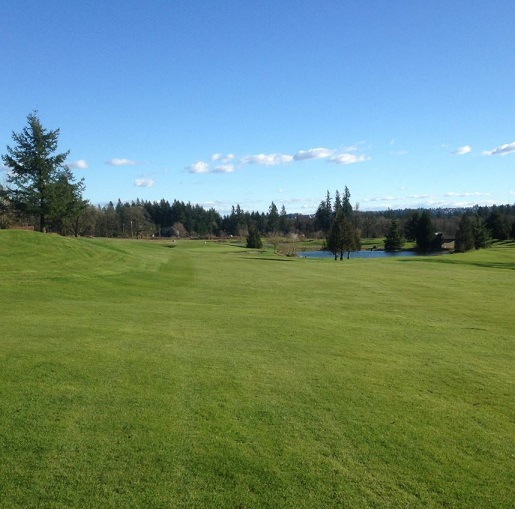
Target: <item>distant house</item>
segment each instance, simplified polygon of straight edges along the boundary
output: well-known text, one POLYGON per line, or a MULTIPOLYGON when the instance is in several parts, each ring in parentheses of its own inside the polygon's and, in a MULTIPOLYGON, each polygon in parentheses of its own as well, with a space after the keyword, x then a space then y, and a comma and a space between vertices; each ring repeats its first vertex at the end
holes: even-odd
POLYGON ((441 247, 441 249, 448 250, 454 250, 455 248, 455 239, 456 238, 447 236, 442 232, 438 232, 434 235, 440 237, 441 247))

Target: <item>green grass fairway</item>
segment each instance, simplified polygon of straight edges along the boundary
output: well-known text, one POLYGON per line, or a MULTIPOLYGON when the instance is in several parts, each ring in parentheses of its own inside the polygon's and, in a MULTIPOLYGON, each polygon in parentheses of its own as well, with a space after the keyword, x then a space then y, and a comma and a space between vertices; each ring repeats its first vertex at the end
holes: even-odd
POLYGON ((0 508, 232 508, 512 508, 515 500, 515 245, 507 244, 476 252, 425 258, 332 260, 294 259, 217 242, 192 241, 164 242, 68 238, 23 231, 0 231, 0 508))

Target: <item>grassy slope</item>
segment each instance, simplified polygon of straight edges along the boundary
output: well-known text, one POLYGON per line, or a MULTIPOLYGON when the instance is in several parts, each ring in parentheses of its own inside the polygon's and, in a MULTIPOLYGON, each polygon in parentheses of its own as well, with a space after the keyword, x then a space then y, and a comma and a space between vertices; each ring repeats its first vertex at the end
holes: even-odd
POLYGON ((66 239, 29 232, 0 231, 0 293, 2 300, 0 358, 0 508, 33 507, 271 507, 511 507, 514 496, 514 324, 515 247, 506 246, 473 253, 433 258, 334 261, 280 258, 227 245, 198 242, 167 244, 91 239, 66 239))

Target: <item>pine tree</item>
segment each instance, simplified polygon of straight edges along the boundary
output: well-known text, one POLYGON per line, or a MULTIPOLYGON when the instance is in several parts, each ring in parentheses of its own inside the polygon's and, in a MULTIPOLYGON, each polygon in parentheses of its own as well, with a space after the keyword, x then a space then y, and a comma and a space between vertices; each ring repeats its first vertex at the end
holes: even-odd
POLYGON ((415 238, 418 248, 422 251, 428 251, 434 248, 435 229, 428 211, 424 210, 420 216, 417 226, 416 231, 416 238, 415 238))
POLYGON ((414 210, 408 218, 405 224, 404 228, 404 232, 405 238, 409 241, 416 241, 416 234, 420 217, 420 213, 414 210))
POLYGON ((260 234, 258 230, 255 225, 251 225, 249 228, 246 245, 247 248, 251 248, 258 249, 262 248, 262 242, 260 234))
POLYGON ((269 208, 267 220, 267 232, 272 233, 276 233, 279 229, 279 214, 278 209, 273 200, 269 208))
POLYGON ((81 213, 87 208, 88 204, 87 200, 82 199, 82 193, 84 189, 83 181, 73 182, 73 177, 69 169, 65 168, 53 185, 52 194, 52 200, 54 204, 54 208, 49 218, 57 231, 65 236, 71 230, 75 236, 78 236, 78 223, 81 213))
POLYGON ((351 195, 349 190, 347 186, 345 186, 344 193, 342 199, 342 211, 344 216, 349 219, 352 217, 353 209, 350 200, 351 195))
POLYGON ((495 239, 500 240, 507 240, 509 236, 509 231, 510 229, 509 224, 505 217, 502 216, 495 206, 493 208, 486 220, 485 225, 488 229, 490 231, 490 235, 495 239))
POLYGON ((405 240, 401 232, 396 220, 392 219, 391 223, 384 242, 385 246, 385 251, 394 251, 401 250, 404 244, 405 240))
POLYGON ((64 180, 68 183, 68 190, 73 190, 72 194, 79 200, 83 187, 82 181, 74 184, 70 173, 64 164, 69 152, 55 154, 58 145, 59 129, 48 131, 42 125, 36 111, 27 115, 27 126, 19 133, 12 133, 12 138, 15 143, 13 147, 7 146, 7 154, 1 156, 6 167, 10 170, 7 176, 7 185, 5 194, 16 210, 25 215, 36 215, 39 219, 39 231, 45 232, 49 221, 63 206, 62 200, 65 194, 69 198, 69 193, 62 193, 64 180))
POLYGON ((478 214, 474 225, 474 240, 476 249, 485 248, 489 247, 491 245, 492 241, 489 231, 484 224, 478 214))
POLYGON ((334 209, 333 207, 335 217, 342 212, 342 203, 339 191, 337 190, 336 189, 334 203, 334 209))
POLYGON ((350 258, 350 251, 360 250, 361 242, 357 230, 349 219, 342 212, 335 217, 326 240, 327 244, 327 248, 335 257, 336 261, 339 253, 341 261, 343 258, 343 253, 347 251, 347 258, 350 258))
POLYGON ((474 249, 475 245, 474 226, 468 214, 463 214, 460 221, 456 234, 455 243, 455 251, 460 252, 465 252, 474 249))
POLYGON ((315 227, 320 230, 326 234, 329 232, 331 226, 332 214, 333 214, 331 200, 329 191, 327 191, 326 199, 325 201, 321 201, 319 205, 315 214, 315 227))
POLYGON ((342 226, 340 218, 342 216, 338 216, 332 223, 326 242, 327 244, 327 248, 334 256, 337 261, 338 254, 342 252, 343 235, 342 230, 342 226))
POLYGON ((283 204, 281 208, 279 219, 279 228, 282 234, 285 235, 288 233, 289 229, 288 218, 286 210, 284 204, 283 204))

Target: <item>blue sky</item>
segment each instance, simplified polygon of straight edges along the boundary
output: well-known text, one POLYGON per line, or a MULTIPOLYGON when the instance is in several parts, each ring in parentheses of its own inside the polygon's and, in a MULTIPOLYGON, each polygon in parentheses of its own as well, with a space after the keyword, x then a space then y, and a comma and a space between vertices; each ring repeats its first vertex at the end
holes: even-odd
MULTIPOLYGON (((27 114, 36 108, 45 128, 60 128, 60 150, 70 150, 68 162, 78 178, 85 177, 86 197, 94 204, 133 199, 190 201, 225 212, 238 202, 244 210, 267 210, 272 201, 290 212, 313 213, 327 191, 349 187, 352 202, 364 210, 412 207, 460 206, 515 202, 515 1, 388 0, 300 0, 96 1, 8 0, 3 4, 0 34, 0 154, 12 143, 11 133, 24 128, 27 114)), ((0 181, 5 180, 6 168, 0 169, 0 181)))

